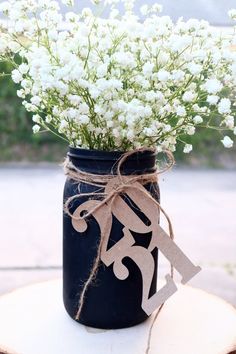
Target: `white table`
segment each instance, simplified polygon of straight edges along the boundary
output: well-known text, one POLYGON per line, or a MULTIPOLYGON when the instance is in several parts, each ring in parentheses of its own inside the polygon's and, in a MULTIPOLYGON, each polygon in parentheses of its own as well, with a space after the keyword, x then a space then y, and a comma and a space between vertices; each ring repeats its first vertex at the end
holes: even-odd
MULTIPOLYGON (((147 343, 148 334, 152 318, 142 324, 129 329, 115 330, 99 330, 82 326, 71 319, 64 310, 62 302, 62 285, 60 280, 56 280, 33 285, 19 289, 9 294, 0 297, 0 348, 10 348, 8 353, 28 354, 145 354, 147 343)), ((185 286, 179 286, 179 291, 167 301, 158 318, 153 329, 151 343, 150 354, 226 354, 236 349, 236 311, 233 307, 222 300, 201 290, 185 286)))

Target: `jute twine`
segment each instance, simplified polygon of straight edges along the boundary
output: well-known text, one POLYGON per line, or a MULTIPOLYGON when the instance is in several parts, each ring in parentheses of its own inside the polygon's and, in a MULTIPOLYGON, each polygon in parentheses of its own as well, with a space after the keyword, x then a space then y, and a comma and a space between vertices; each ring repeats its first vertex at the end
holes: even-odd
MULTIPOLYGON (((170 151, 165 151, 169 161, 165 168, 159 170, 156 168, 155 172, 138 175, 133 175, 125 176, 121 174, 121 167, 129 157, 134 155, 134 154, 146 152, 155 152, 155 149, 149 148, 139 148, 123 154, 118 161, 116 174, 102 175, 93 174, 82 171, 77 167, 67 158, 63 164, 64 172, 67 176, 78 184, 78 191, 80 183, 85 183, 99 188, 96 192, 89 193, 77 194, 68 198, 64 205, 64 210, 73 220, 84 220, 93 214, 105 205, 109 205, 111 207, 114 202, 116 197, 124 193, 129 188, 135 188, 144 193, 147 199, 151 200, 157 205, 159 209, 164 215, 168 223, 169 229, 169 235, 172 240, 174 239, 174 235, 172 225, 170 219, 167 214, 161 206, 159 202, 155 200, 147 190, 141 187, 149 183, 158 183, 158 176, 170 169, 175 163, 173 155, 170 151), (75 216, 70 211, 70 207, 73 201, 86 197, 93 199, 101 198, 101 202, 82 216, 75 216), (115 177, 119 179, 119 184, 113 187, 113 189, 105 194, 104 189, 108 182, 112 180, 115 177)), ((97 250, 97 254, 93 264, 88 278, 83 287, 78 304, 78 308, 75 319, 79 321, 85 299, 85 295, 92 282, 96 277, 100 262, 102 246, 103 246, 104 236, 106 233, 106 229, 102 235, 101 235, 97 250)), ((148 354, 150 347, 151 334, 154 323, 160 312, 163 306, 162 304, 155 315, 149 332, 148 343, 146 354, 148 354)), ((173 267, 171 264, 171 276, 173 279, 173 267)))

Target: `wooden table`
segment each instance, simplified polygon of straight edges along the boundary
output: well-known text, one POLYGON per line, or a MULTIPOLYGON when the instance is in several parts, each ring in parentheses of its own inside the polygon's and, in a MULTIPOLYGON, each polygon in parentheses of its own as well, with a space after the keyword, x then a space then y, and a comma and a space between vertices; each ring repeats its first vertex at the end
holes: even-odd
MULTIPOLYGON (((129 329, 117 330, 100 330, 86 327, 75 322, 65 312, 62 302, 62 285, 60 280, 40 283, 17 290, 0 298, 0 348, 10 348, 6 353, 30 354, 145 354, 149 330, 152 318, 142 324, 129 329)), ((216 297, 201 290, 185 286, 179 286, 179 291, 167 301, 157 319, 153 328, 150 350, 148 354, 226 354, 236 349, 236 311, 231 305, 216 297)))

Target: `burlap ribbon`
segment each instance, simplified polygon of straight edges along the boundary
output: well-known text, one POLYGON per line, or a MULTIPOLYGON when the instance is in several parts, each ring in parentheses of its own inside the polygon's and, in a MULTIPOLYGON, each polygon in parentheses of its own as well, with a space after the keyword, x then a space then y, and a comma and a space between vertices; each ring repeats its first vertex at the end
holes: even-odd
MULTIPOLYGON (((155 149, 147 148, 139 148, 123 154, 119 160, 117 166, 117 173, 113 175, 98 175, 85 172, 76 167, 68 158, 65 160, 64 167, 64 171, 67 176, 79 184, 84 183, 98 187, 97 192, 77 194, 67 199, 64 206, 65 213, 69 215, 72 219, 72 221, 82 221, 94 214, 106 206, 111 210, 116 198, 130 189, 134 189, 142 193, 146 199, 147 204, 151 200, 159 209, 164 215, 167 220, 169 227, 169 236, 173 241, 174 235, 172 225, 170 219, 158 201, 154 199, 151 195, 143 186, 149 183, 158 183, 158 175, 170 169, 174 164, 174 158, 171 152, 165 151, 169 161, 165 168, 161 170, 156 169, 153 173, 126 176, 121 174, 121 167, 127 159, 135 154, 148 151, 155 152, 155 149), (86 197, 97 200, 96 202, 88 212, 82 215, 82 216, 76 212, 72 214, 70 211, 70 207, 73 201, 86 197), (107 184, 112 185, 112 188, 106 188, 107 184), (101 200, 97 201, 98 196, 101 200)), ((95 259, 88 278, 83 287, 79 300, 77 313, 74 319, 79 320, 83 306, 86 292, 91 283, 96 276, 100 261, 102 248, 103 248, 105 239, 109 230, 108 219, 101 233, 100 241, 98 245, 97 254, 95 259)), ((173 268, 171 264, 171 276, 173 279, 173 268)))

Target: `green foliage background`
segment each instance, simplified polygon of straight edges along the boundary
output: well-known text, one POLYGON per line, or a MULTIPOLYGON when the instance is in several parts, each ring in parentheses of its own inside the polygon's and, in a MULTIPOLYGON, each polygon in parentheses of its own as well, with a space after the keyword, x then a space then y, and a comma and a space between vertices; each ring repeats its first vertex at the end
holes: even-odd
MULTIPOLYGON (((12 81, 10 76, 0 77, 0 162, 13 161, 31 161, 35 162, 42 161, 57 162, 62 160, 67 151, 67 144, 48 133, 42 133, 35 135, 32 132, 32 124, 31 116, 21 104, 21 99, 17 97, 16 92, 18 88, 12 81)), ((192 137, 187 137, 186 140, 194 145, 194 150, 192 154, 188 155, 183 154, 182 150, 183 146, 179 146, 175 154, 177 163, 216 167, 236 167, 236 155, 235 150, 228 150, 224 149, 220 141, 220 136, 218 131, 202 130, 192 137)), ((10 73, 10 66, 6 63, 0 63, 0 72, 10 73)))
MULTIPOLYGON (((39 161, 43 160, 48 161, 56 161, 61 159, 66 153, 67 147, 63 141, 59 141, 52 135, 47 133, 43 133, 35 135, 32 132, 32 124, 31 114, 27 112, 21 103, 21 99, 17 97, 16 92, 18 88, 12 81, 9 76, 0 77, 0 157, 0 161, 39 161)), ((9 73, 11 68, 9 64, 5 63, 0 63, 0 72, 9 73)))

